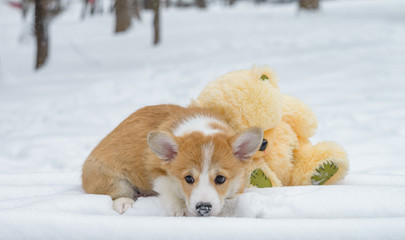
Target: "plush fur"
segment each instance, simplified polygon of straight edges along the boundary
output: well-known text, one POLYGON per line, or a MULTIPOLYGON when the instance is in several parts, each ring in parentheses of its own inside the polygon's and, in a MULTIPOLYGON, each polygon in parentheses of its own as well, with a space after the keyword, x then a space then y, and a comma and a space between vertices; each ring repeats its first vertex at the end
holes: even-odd
POLYGON ((142 108, 127 118, 100 142, 91 153, 83 165, 82 184, 86 193, 110 195, 114 201, 112 206, 117 212, 122 213, 132 206, 138 196, 159 195, 169 214, 174 216, 197 215, 207 216, 220 214, 225 200, 234 197, 243 191, 251 158, 260 146, 263 135, 262 130, 257 127, 249 128, 237 134, 222 117, 210 110, 199 108, 185 108, 174 105, 159 105, 142 108), (218 176, 227 179, 222 183, 218 184, 217 180, 218 176), (190 175, 193 179, 192 183, 185 181, 190 175))
POLYGON ((266 67, 254 67, 249 70, 244 70, 228 73, 209 83, 202 91, 196 100, 192 101, 191 106, 198 106, 208 108, 223 115, 236 130, 259 125, 264 131, 264 137, 269 142, 266 151, 258 151, 254 156, 254 160, 250 171, 260 167, 270 179, 273 186, 307 185, 312 184, 311 178, 324 163, 333 162, 338 166, 338 171, 324 184, 332 184, 344 178, 348 171, 349 163, 346 153, 341 146, 333 142, 322 142, 314 145, 307 139, 315 134, 317 126, 316 116, 308 106, 301 101, 291 96, 281 94, 278 85, 278 80, 273 70, 266 67))

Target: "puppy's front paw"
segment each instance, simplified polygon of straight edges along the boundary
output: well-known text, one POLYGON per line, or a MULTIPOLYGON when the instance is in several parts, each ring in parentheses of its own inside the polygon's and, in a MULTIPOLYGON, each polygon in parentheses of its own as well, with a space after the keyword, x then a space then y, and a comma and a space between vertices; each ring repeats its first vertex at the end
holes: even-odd
POLYGON ((133 199, 129 198, 128 198, 122 197, 124 198, 119 198, 114 200, 113 203, 113 209, 119 213, 119 214, 123 214, 129 208, 133 205, 135 201, 133 199))
POLYGON ((165 203, 166 205, 167 212, 168 212, 170 216, 174 216, 178 217, 187 216, 187 212, 188 212, 185 204, 183 200, 177 199, 176 200, 172 199, 174 200, 171 204, 165 203))
POLYGON ((177 217, 183 217, 187 216, 187 211, 184 209, 173 209, 172 214, 172 216, 177 217))
POLYGON ((175 208, 177 209, 172 209, 172 216, 180 217, 184 216, 187 216, 187 210, 184 208, 175 208))

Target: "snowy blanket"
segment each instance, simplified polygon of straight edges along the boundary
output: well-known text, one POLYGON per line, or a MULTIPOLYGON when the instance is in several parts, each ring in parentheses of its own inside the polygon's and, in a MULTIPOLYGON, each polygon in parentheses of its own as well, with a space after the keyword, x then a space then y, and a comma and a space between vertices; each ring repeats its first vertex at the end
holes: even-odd
POLYGON ((328 239, 397 239, 405 236, 405 176, 351 175, 344 185, 287 187, 262 189, 249 189, 236 200, 229 202, 225 209, 227 217, 167 217, 164 210, 157 197, 141 198, 124 215, 120 215, 111 208, 112 202, 110 196, 85 194, 81 188, 79 173, 43 173, 39 174, 0 174, 0 227, 1 239, 34 239, 152 239, 319 239, 326 235, 328 239))

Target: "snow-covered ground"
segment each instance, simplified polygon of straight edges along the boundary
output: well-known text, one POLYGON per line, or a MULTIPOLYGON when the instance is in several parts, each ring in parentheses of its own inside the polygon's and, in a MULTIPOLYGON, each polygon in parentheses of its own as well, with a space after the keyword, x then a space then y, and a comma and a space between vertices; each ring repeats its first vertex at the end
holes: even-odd
POLYGON ((158 47, 152 47, 151 13, 144 12, 142 22, 136 22, 130 31, 117 36, 112 34, 114 19, 109 13, 80 21, 81 2, 72 3, 68 11, 53 21, 50 28, 51 56, 47 65, 38 72, 33 71, 34 61, 34 40, 22 34, 30 29, 23 23, 19 12, 0 1, 0 239, 209 239, 405 239, 405 233, 405 93, 405 2, 401 0, 344 0, 338 1, 323 1, 320 13, 298 13, 295 4, 257 6, 245 3, 233 7, 212 6, 206 11, 191 9, 165 9, 162 13, 163 43, 158 47), (313 141, 336 140, 347 149, 351 162, 351 169, 347 179, 338 185, 273 188, 247 191, 238 201, 230 202, 232 217, 214 218, 168 218, 156 198, 142 198, 122 217, 112 210, 109 196, 85 195, 80 185, 80 168, 86 157, 97 142, 133 111, 146 105, 165 103, 188 104, 191 98, 195 98, 207 82, 229 71, 249 68, 254 64, 268 64, 278 72, 282 92, 296 96, 312 106, 320 122, 319 130, 313 141))

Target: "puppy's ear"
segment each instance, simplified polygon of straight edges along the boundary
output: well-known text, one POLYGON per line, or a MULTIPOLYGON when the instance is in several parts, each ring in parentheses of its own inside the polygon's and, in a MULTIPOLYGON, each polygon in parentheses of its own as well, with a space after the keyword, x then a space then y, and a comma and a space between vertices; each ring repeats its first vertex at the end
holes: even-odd
POLYGON ((246 160, 253 156, 253 155, 260 147, 262 143, 263 139, 263 130, 259 127, 252 127, 247 129, 242 132, 237 136, 236 137, 232 144, 233 151, 235 156, 240 160, 246 160))
POLYGON ((178 145, 176 141, 172 138, 169 133, 162 131, 151 131, 150 133, 149 131, 147 138, 147 142, 151 150, 161 159, 166 161, 170 161, 174 159, 176 156, 178 152, 178 145))

